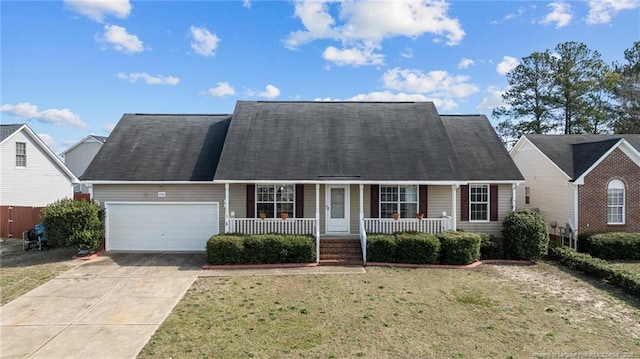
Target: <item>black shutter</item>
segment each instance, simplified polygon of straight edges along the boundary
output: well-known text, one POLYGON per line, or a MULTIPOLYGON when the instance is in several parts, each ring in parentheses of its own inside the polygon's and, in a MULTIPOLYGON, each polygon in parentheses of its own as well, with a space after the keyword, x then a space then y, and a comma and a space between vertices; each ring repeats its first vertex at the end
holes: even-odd
POLYGON ((460 220, 463 221, 469 221, 469 186, 467 185, 464 185, 460 186, 460 194, 461 198, 460 205, 460 214, 461 212, 460 220))
POLYGON ((371 193, 370 195, 371 209, 371 218, 379 218, 379 185, 371 185, 370 189, 371 193))
POLYGON ((255 218, 255 185, 253 184, 248 184, 246 188, 246 218, 255 218))
POLYGON ((295 218, 304 218, 304 185, 302 184, 296 184, 295 187, 295 218))
POLYGON ((490 188, 490 221, 498 221, 498 186, 496 185, 491 185, 490 188))

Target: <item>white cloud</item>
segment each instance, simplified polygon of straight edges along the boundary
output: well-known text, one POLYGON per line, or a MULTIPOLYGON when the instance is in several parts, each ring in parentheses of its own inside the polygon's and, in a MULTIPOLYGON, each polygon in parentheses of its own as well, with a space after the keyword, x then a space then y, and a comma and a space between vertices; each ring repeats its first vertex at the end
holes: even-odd
POLYGON ((236 93, 234 89, 229 83, 225 82, 218 82, 216 87, 208 88, 207 93, 213 96, 221 97, 235 95, 236 93))
POLYGON ((123 53, 130 54, 141 52, 144 50, 143 42, 136 36, 127 32, 126 28, 115 25, 104 25, 104 32, 101 37, 97 37, 97 41, 104 42, 111 44, 115 50, 123 53))
POLYGON ((244 7, 248 9, 252 8, 251 7, 251 1, 249 0, 243 0, 243 7, 244 7))
POLYGON ((278 97, 280 94, 280 90, 276 87, 273 85, 269 84, 265 86, 265 91, 258 93, 257 96, 266 98, 271 99, 278 97))
POLYGON ((466 58, 462 58, 458 65, 458 68, 461 69, 466 69, 473 65, 475 65, 475 62, 471 59, 466 58))
POLYGON ((395 68, 389 70, 383 74, 382 78, 385 88, 394 90, 418 93, 429 94, 433 97, 456 98, 463 98, 479 91, 478 87, 474 84, 468 82, 469 76, 454 76, 445 71, 432 71, 425 73, 419 70, 395 68))
POLYGON ((443 1, 409 0, 384 1, 366 0, 363 1, 300 1, 295 3, 295 16, 301 20, 304 29, 291 32, 284 41, 287 47, 293 49, 318 39, 329 39, 341 42, 344 48, 352 49, 356 48, 365 53, 381 49, 382 42, 386 39, 396 37, 408 37, 414 39, 426 34, 436 35, 435 42, 445 38, 448 45, 458 45, 464 37, 465 33, 459 21, 448 16, 449 4, 443 1), (336 7, 337 17, 331 14, 331 6, 336 7))
POLYGON ((332 46, 328 46, 322 54, 324 59, 338 66, 350 65, 358 67, 364 65, 380 65, 384 63, 384 55, 375 53, 374 54, 373 49, 360 49, 356 48, 338 49, 332 46))
POLYGON ((115 127, 116 125, 117 124, 110 122, 108 122, 103 125, 102 130, 108 133, 111 133, 115 127))
POLYGON ((456 102, 450 99, 444 99, 425 96, 424 94, 406 93, 401 92, 396 93, 386 90, 384 91, 374 92, 359 94, 343 100, 339 99, 325 98, 317 98, 313 101, 361 101, 384 102, 390 102, 417 101, 415 102, 424 101, 433 102, 438 109, 449 110, 456 108, 458 106, 456 102))
POLYGON ((570 4, 562 1, 554 2, 547 5, 549 7, 553 10, 542 20, 539 22, 546 25, 555 23, 555 28, 560 28, 569 25, 573 17, 570 4))
POLYGON ((476 108, 477 110, 482 111, 491 111, 496 108, 504 105, 502 97, 504 90, 496 87, 491 86, 485 91, 487 95, 483 97, 482 101, 476 108))
POLYGON ((491 21, 491 24, 500 24, 505 23, 505 22, 521 16, 527 11, 524 7, 520 7, 515 13, 509 13, 503 18, 504 19, 491 21))
POLYGON ((64 0, 65 5, 71 10, 81 14, 97 22, 103 22, 104 18, 111 15, 120 18, 125 18, 129 16, 132 8, 129 0, 110 0, 106 1, 102 0, 64 0))
POLYGON ((218 46, 220 40, 215 34, 211 33, 208 29, 199 27, 191 26, 190 29, 190 36, 192 37, 191 48, 198 54, 204 56, 215 56, 215 52, 218 46))
POLYGON ((613 17, 619 12, 623 10, 631 10, 640 7, 640 1, 636 0, 589 0, 589 12, 587 18, 587 23, 591 25, 609 23, 613 17))
POLYGON ((404 58, 412 58, 414 54, 413 53, 413 49, 409 48, 405 48, 400 55, 404 58))
MULTIPOLYGON (((60 147, 60 145, 51 135, 44 133, 38 133, 37 136, 51 149, 55 149, 60 147)), ((53 151, 56 152, 58 151, 53 151)))
POLYGON ((501 75, 505 75, 519 64, 519 60, 516 58, 508 56, 504 56, 502 61, 497 65, 496 69, 497 73, 501 75))
POLYGON ((86 128, 86 123, 80 120, 80 116, 67 109, 47 109, 39 112, 37 106, 29 103, 19 103, 15 105, 7 104, 0 106, 0 111, 7 113, 12 116, 26 120, 30 120, 32 119, 44 123, 59 125, 68 125, 79 128, 86 128))
POLYGON ((180 81, 179 77, 170 76, 166 76, 160 75, 152 76, 145 72, 139 73, 134 73, 126 74, 121 72, 116 75, 120 79, 127 80, 131 82, 136 82, 141 79, 145 81, 149 85, 177 85, 180 81))

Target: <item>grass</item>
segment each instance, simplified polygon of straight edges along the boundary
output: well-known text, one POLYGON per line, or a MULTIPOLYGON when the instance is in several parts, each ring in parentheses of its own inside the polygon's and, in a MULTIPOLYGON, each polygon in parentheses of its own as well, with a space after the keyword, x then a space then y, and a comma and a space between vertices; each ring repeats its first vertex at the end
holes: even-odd
POLYGON ((640 304, 628 298, 619 298, 593 284, 588 284, 548 263, 529 267, 503 267, 486 265, 473 270, 368 268, 365 275, 266 276, 198 279, 140 353, 139 358, 171 357, 208 358, 415 358, 502 358, 533 357, 556 353, 603 353, 640 354, 640 304))
POLYGON ((618 266, 633 272, 640 273, 640 261, 614 261, 612 262, 618 266))
POLYGON ((36 249, 32 249, 29 251, 23 251, 22 243, 22 239, 4 239, 0 241, 0 304, 3 305, 25 293, 33 289, 79 263, 70 260, 76 252, 74 248, 53 248, 49 250, 40 251, 36 249))

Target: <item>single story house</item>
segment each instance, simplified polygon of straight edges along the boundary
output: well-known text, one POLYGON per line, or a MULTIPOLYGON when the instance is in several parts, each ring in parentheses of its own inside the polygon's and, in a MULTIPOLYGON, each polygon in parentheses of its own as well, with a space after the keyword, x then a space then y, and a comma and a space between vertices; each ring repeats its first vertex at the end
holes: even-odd
POLYGON ((316 237, 319 251, 320 238, 351 238, 360 241, 364 253, 367 233, 406 231, 436 232, 459 229, 500 235, 503 217, 515 207, 515 189, 523 178, 485 116, 440 116, 432 102, 283 102, 239 101, 232 115, 163 115, 125 114, 83 175, 82 180, 92 186, 93 197, 104 203, 107 211, 106 250, 203 250, 208 237, 218 232, 311 234, 316 237))
MULTIPOLYGON (((80 177, 84 172, 90 163, 104 143, 108 137, 93 135, 88 135, 68 148, 60 154, 66 166, 73 172, 75 176, 80 177)), ((77 184, 74 187, 74 192, 79 193, 88 193, 87 185, 77 184)))
POLYGON ((40 208, 65 197, 73 198, 73 185, 78 182, 77 178, 28 125, 24 124, 1 124, 0 131, 0 238, 20 237, 22 233, 35 225, 40 219, 40 208))
POLYGON ((518 187, 517 208, 536 208, 550 225, 550 233, 561 235, 573 234, 576 239, 578 233, 587 232, 623 231, 640 232, 640 135, 526 135, 522 136, 509 153, 525 178, 525 184, 518 187))

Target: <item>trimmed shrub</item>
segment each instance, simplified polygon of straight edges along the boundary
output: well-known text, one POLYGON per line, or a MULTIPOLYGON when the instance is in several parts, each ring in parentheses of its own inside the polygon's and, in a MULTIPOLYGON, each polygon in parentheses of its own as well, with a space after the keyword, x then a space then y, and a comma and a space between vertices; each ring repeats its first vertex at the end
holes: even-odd
POLYGON ((213 264, 265 264, 288 263, 303 263, 314 262, 316 258, 315 238, 313 236, 272 234, 254 235, 220 234, 212 236, 207 243, 207 262, 213 264))
POLYGON ((285 245, 283 236, 279 234, 263 234, 251 236, 256 240, 262 243, 263 263, 267 264, 284 263, 286 262, 287 254, 287 250, 285 245))
POLYGON ((552 247, 549 252, 550 257, 558 261, 564 265, 573 269, 579 270, 588 275, 599 279, 603 279, 616 286, 631 295, 640 296, 640 274, 635 273, 621 268, 616 267, 607 261, 593 257, 585 253, 579 253, 572 249, 567 247, 552 247))
POLYGON ((373 233, 367 235, 367 242, 366 246, 367 250, 366 257, 368 262, 386 262, 391 263, 396 261, 395 254, 396 256, 396 240, 394 235, 388 234, 381 234, 373 233))
POLYGON ((431 264, 436 263, 439 255, 440 247, 440 242, 436 236, 425 233, 398 233, 396 236, 396 243, 395 260, 400 263, 423 264, 431 264))
POLYGON ((440 252, 440 263, 445 264, 460 265, 472 263, 478 260, 480 253, 481 238, 479 234, 468 232, 461 232, 449 231, 437 234, 437 238, 439 239, 441 245, 440 252))
POLYGON ((594 234, 584 240, 584 248, 586 252, 595 257, 608 260, 625 259, 640 259, 640 233, 607 232, 607 233, 594 234))
POLYGON ((104 242, 104 211, 96 201, 76 201, 69 198, 65 198, 48 205, 42 211, 42 222, 45 227, 45 234, 47 238, 47 244, 51 246, 72 246, 79 250, 84 250, 95 251, 101 248, 104 242))
POLYGON ((287 244, 288 250, 288 262, 293 263, 307 263, 316 261, 316 249, 315 238, 311 235, 286 235, 284 238, 287 244))
POLYGON ((487 233, 478 233, 481 238, 481 243, 480 247, 481 259, 485 260, 490 259, 504 259, 503 239, 499 237, 496 237, 487 233))
POLYGON ((529 209, 523 209, 511 212, 505 217, 503 224, 503 228, 504 247, 505 255, 508 259, 527 260, 533 260, 538 259, 547 254, 549 245, 549 236, 546 221, 536 212, 529 209))
POLYGON ((248 263, 244 251, 244 237, 236 235, 227 235, 223 234, 221 235, 213 235, 207 242, 207 262, 213 264, 219 265, 220 264, 237 264, 248 263))

